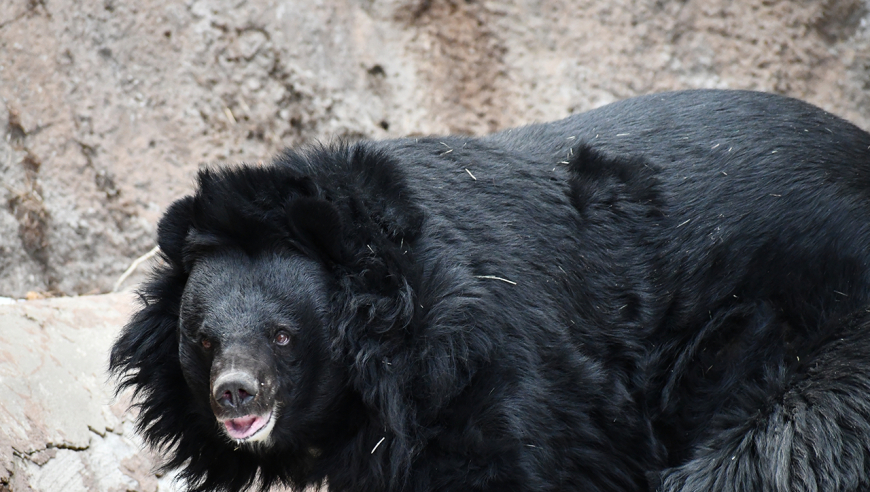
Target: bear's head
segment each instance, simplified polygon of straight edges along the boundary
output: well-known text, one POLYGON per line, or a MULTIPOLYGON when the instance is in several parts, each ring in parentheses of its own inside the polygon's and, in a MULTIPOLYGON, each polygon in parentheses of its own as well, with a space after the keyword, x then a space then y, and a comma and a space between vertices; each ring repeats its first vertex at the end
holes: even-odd
MULTIPOLYGON (((192 490, 240 490, 258 482, 264 489, 278 482, 303 486, 326 478, 321 453, 340 453, 354 435, 365 448, 390 435, 381 450, 388 455, 383 481, 396 476, 415 448, 413 422, 420 415, 413 397, 413 384, 440 391, 446 401, 467 381, 469 359, 451 356, 468 330, 447 328, 429 337, 431 346, 408 348, 413 326, 431 325, 417 309, 424 301, 437 319, 454 319, 431 307, 439 303, 419 298, 426 295, 410 249, 424 221, 395 165, 381 153, 355 146, 285 154, 274 165, 200 171, 196 193, 171 205, 158 226, 158 240, 163 260, 139 293, 143 305, 127 325, 112 349, 111 370, 121 377, 119 389, 133 387, 139 411, 138 428, 148 443, 165 451, 164 469, 181 468, 180 476, 192 490), (420 357, 423 350, 444 355, 430 359, 420 357), (437 361, 440 370, 420 369, 437 361)), ((438 296, 444 311, 466 320, 467 299, 438 296)), ((443 278, 430 272, 437 284, 443 278)))
POLYGON ((210 252, 198 254, 192 265, 181 301, 178 324, 178 353, 180 366, 191 395, 202 412, 210 409, 222 434, 237 445, 282 446, 298 443, 295 447, 316 445, 320 437, 311 434, 313 430, 329 427, 331 433, 341 425, 328 421, 346 398, 346 376, 330 355, 324 318, 327 314, 327 275, 321 264, 302 255, 272 251, 250 255, 237 248, 223 247, 210 252))

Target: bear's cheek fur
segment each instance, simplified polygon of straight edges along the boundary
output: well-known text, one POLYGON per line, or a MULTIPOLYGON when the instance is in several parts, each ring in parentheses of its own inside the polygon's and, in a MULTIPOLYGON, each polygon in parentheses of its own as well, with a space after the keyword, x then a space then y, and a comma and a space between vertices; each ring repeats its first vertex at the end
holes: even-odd
POLYGON ((183 375, 189 389, 197 402, 208 406, 209 396, 209 384, 211 365, 211 360, 203 354, 198 349, 193 343, 182 336, 179 342, 179 359, 183 375))

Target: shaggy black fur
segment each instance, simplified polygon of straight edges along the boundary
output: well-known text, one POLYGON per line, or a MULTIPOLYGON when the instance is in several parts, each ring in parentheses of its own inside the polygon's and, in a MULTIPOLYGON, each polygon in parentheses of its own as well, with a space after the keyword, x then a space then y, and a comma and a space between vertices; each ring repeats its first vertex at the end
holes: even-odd
POLYGON ((870 135, 815 107, 784 97, 750 92, 692 91, 635 98, 552 123, 528 126, 480 138, 449 137, 372 142, 284 153, 272 165, 200 172, 197 193, 173 204, 159 225, 159 243, 166 261, 140 293, 144 303, 114 346, 110 368, 138 393, 140 429, 150 444, 167 448, 167 467, 179 467, 193 490, 232 490, 283 483, 299 488, 324 481, 337 491, 603 491, 864 490, 870 485, 870 322, 862 314, 870 295, 870 135), (236 444, 224 434, 210 407, 212 362, 231 350, 242 350, 264 367, 276 389, 277 420, 269 442, 236 444), (274 344, 276 329, 293 335, 287 347, 274 344))

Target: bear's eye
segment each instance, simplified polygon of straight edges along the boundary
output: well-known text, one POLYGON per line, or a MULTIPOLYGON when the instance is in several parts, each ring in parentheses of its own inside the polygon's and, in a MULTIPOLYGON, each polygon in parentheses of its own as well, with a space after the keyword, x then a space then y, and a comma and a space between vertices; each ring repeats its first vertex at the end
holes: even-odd
POLYGON ((209 339, 205 338, 202 338, 200 342, 201 346, 206 350, 210 350, 212 347, 212 343, 209 339))
POLYGON ((289 343, 291 338, 288 332, 284 330, 279 330, 274 337, 274 343, 280 346, 285 346, 289 343))

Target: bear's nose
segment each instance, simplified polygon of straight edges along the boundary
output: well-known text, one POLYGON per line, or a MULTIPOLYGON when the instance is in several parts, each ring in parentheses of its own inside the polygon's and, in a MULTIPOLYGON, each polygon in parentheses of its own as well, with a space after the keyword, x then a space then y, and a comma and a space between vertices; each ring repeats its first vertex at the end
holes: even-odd
POLYGON ((252 401, 256 396, 258 392, 259 386, 257 379, 248 373, 242 372, 232 372, 232 373, 221 375, 215 382, 213 389, 213 398, 218 405, 226 410, 235 409, 252 401))

